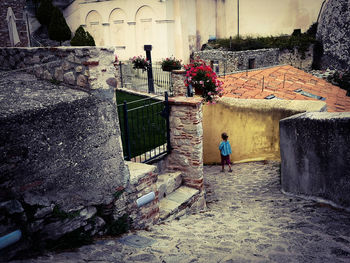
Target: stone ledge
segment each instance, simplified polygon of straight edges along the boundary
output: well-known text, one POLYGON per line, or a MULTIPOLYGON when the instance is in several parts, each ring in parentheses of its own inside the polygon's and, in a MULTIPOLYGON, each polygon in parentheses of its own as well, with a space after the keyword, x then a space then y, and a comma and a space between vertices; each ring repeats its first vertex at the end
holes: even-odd
POLYGON ((128 161, 124 163, 126 163, 129 169, 130 173, 130 182, 131 184, 135 184, 142 178, 150 173, 154 172, 157 166, 144 164, 142 163, 137 163, 128 161))
POLYGON ((182 75, 186 74, 186 70, 181 69, 179 70, 172 70, 171 73, 176 74, 182 75))
POLYGON ((175 97, 169 98, 169 104, 172 105, 181 105, 195 107, 199 106, 202 102, 202 98, 200 97, 190 97, 179 96, 175 97))

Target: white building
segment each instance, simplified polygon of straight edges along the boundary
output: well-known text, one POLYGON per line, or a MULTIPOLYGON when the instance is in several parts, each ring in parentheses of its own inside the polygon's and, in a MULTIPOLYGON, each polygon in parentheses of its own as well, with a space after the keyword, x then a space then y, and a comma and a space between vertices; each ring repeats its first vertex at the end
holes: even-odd
POLYGON ((81 24, 92 34, 97 46, 115 46, 120 59, 127 59, 135 55, 144 55, 143 46, 150 43, 153 47, 152 56, 154 61, 173 55, 187 62, 191 53, 201 48, 202 44, 206 43, 209 38, 218 38, 236 36, 239 28, 240 35, 268 35, 291 34, 295 28, 301 28, 304 32, 317 18, 323 0, 76 0, 63 10, 67 22, 73 33, 81 24))

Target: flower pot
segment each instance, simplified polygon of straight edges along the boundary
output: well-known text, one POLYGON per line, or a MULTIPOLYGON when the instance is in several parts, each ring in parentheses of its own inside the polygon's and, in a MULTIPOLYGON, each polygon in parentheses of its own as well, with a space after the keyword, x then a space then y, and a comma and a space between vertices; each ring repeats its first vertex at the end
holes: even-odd
POLYGON ((195 87, 194 89, 195 91, 195 95, 197 95, 202 96, 203 94, 203 90, 199 88, 195 87))

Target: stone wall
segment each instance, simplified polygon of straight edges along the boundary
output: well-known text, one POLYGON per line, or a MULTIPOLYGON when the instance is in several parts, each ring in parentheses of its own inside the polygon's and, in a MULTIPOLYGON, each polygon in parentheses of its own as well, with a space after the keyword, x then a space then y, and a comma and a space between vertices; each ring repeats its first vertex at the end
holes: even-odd
POLYGON ((1 19, 0 26, 0 47, 9 47, 11 46, 9 33, 8 26, 6 19, 8 7, 11 7, 15 15, 16 19, 16 25, 20 41, 21 42, 16 45, 24 47, 28 46, 28 37, 25 19, 24 14, 24 8, 26 1, 24 0, 2 0, 0 3, 0 15, 1 19))
POLYGON ((222 97, 216 105, 204 105, 203 108, 203 146, 204 164, 220 163, 220 155, 218 150, 218 146, 221 140, 221 133, 225 132, 229 135, 229 139, 232 149, 231 161, 237 163, 242 162, 268 160, 280 160, 279 135, 279 121, 284 118, 306 111, 326 111, 326 103, 319 101, 297 101, 277 100, 239 99, 222 97))
POLYGON ((228 73, 248 69, 249 59, 255 59, 254 64, 256 68, 271 66, 279 64, 278 57, 279 52, 278 49, 263 49, 259 50, 255 50, 241 51, 233 52, 235 51, 211 50, 199 51, 194 53, 194 59, 201 59, 207 62, 208 65, 211 65, 211 62, 218 61, 219 69, 219 74, 228 73))
POLYGON ((322 59, 322 67, 341 70, 350 70, 350 5, 348 0, 328 0, 326 3, 322 13, 320 17, 317 32, 317 39, 323 42, 324 55, 322 59))
POLYGON ((26 72, 33 74, 38 78, 50 81, 56 83, 62 83, 87 90, 91 90, 109 97, 114 96, 114 91, 117 85, 116 78, 117 71, 114 65, 114 49, 110 48, 82 47, 62 47, 56 48, 53 47, 49 48, 2 48, 0 51, 0 60, 2 63, 0 69, 5 70, 25 69, 26 72))
POLYGON ((278 64, 280 65, 284 65, 284 64, 293 66, 293 67, 307 71, 308 71, 312 69, 313 57, 313 45, 310 45, 309 49, 303 54, 299 53, 299 52, 295 47, 293 51, 286 49, 279 51, 278 64))
POLYGON ((0 158, 1 162, 0 183, 0 237, 20 228, 24 236, 21 241, 1 251, 0 260, 27 249, 35 250, 52 244, 65 236, 86 237, 105 233, 110 230, 107 226, 115 224, 113 212, 126 206, 126 203, 115 203, 122 189, 132 195, 132 189, 128 189, 129 171, 124 163, 120 135, 117 111, 114 103, 107 99, 101 99, 84 91, 76 90, 63 85, 58 85, 45 81, 39 81, 31 75, 17 72, 9 75, 2 73, 0 105, 0 158))
POLYGON ((311 68, 313 57, 313 48, 311 45, 309 49, 305 54, 305 57, 296 50, 290 51, 286 49, 281 51, 278 49, 265 49, 242 51, 207 50, 203 51, 194 52, 194 58, 204 60, 208 65, 212 65, 215 72, 215 61, 217 61, 219 69, 218 74, 230 73, 249 69, 249 60, 254 58, 253 68, 260 68, 284 64, 289 64, 300 69, 310 70, 311 68))
POLYGON ((350 113, 304 113, 280 120, 281 170, 282 188, 284 192, 306 197, 346 208, 350 211, 350 135, 350 113))

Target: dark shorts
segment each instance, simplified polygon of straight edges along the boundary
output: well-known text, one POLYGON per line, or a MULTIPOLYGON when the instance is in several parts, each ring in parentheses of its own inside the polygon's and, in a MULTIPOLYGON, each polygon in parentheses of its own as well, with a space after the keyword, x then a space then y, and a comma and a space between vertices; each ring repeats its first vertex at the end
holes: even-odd
POLYGON ((225 156, 224 157, 221 153, 221 163, 223 166, 226 162, 227 165, 231 164, 230 157, 229 155, 225 156))

